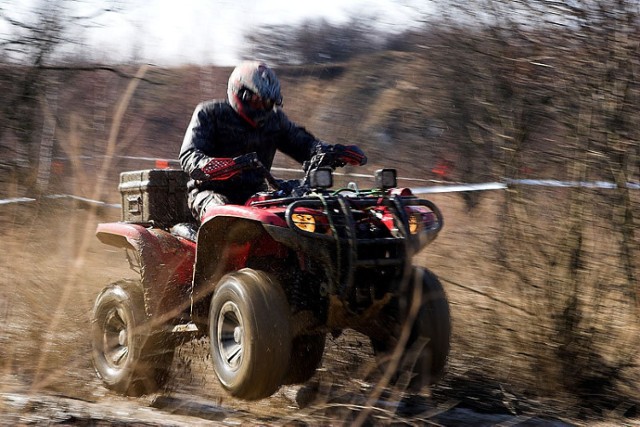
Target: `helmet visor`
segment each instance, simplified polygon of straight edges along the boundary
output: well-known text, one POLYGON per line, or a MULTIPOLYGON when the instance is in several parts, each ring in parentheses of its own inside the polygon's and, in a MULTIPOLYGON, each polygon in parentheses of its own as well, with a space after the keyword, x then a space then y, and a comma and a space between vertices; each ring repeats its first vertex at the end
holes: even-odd
POLYGON ((264 98, 248 89, 244 88, 240 95, 241 100, 252 109, 257 111, 260 110, 269 111, 273 109, 275 105, 281 105, 281 100, 276 101, 272 99, 264 98))

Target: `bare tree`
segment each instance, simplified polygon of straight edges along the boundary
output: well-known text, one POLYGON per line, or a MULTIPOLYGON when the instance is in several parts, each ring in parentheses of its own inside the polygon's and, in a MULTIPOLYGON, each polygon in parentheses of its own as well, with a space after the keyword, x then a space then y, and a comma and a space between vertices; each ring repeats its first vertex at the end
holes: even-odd
POLYGON ((48 170, 53 152, 56 102, 59 96, 61 72, 73 73, 82 70, 89 71, 110 70, 121 74, 125 74, 111 67, 82 64, 70 64, 60 65, 57 53, 60 47, 75 43, 69 34, 72 28, 90 26, 96 17, 115 9, 106 4, 85 15, 77 15, 75 6, 80 2, 72 0, 51 3, 43 0, 37 3, 26 14, 16 15, 13 10, 0 6, 0 19, 6 23, 9 30, 0 40, 0 86, 2 90, 0 96, 0 145, 2 182, 17 182, 20 187, 41 191, 48 178, 48 170))
MULTIPOLYGON (((14 141, 10 144, 1 144, 3 148, 12 151, 3 156, 4 160, 13 158, 20 165, 26 166, 23 170, 28 175, 33 169, 33 161, 37 158, 35 142, 36 129, 41 121, 41 115, 38 110, 39 98, 46 88, 41 67, 45 64, 56 47, 62 41, 62 30, 60 16, 61 11, 59 5, 47 8, 40 4, 36 10, 35 18, 32 22, 15 20, 2 11, 2 18, 11 25, 14 31, 3 43, 3 52, 4 62, 0 76, 7 90, 3 92, 1 119, 4 125, 0 127, 0 142, 8 138, 14 141), (6 135, 9 131, 14 137, 6 135)), ((35 178, 21 175, 21 180, 29 181, 35 178)))

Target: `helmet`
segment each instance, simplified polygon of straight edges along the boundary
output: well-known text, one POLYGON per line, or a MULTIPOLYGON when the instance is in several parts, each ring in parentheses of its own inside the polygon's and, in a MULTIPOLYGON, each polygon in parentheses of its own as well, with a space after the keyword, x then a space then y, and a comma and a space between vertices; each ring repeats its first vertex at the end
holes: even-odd
POLYGON ((230 105, 239 114, 253 126, 260 126, 275 110, 275 106, 283 104, 280 89, 280 83, 273 70, 264 63, 257 61, 246 61, 237 66, 230 75, 227 93, 230 105))

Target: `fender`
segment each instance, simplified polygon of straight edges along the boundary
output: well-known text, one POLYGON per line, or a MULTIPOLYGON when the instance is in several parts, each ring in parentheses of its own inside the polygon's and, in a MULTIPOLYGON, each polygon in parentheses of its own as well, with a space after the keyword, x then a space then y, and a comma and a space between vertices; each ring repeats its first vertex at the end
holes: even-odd
POLYGON ((287 226, 283 218, 277 215, 276 212, 283 212, 283 208, 258 208, 249 206, 228 204, 224 205, 212 206, 206 211, 202 218, 202 225, 217 217, 226 217, 243 218, 249 220, 256 221, 263 224, 278 225, 283 227, 287 226))
POLYGON ((210 293, 219 279, 228 272, 238 270, 246 266, 247 261, 252 257, 268 257, 283 258, 289 253, 288 248, 276 241, 266 232, 263 224, 278 225, 282 227, 287 227, 284 220, 268 210, 234 205, 223 205, 210 208, 205 215, 197 237, 197 253, 193 278, 198 297, 201 298, 210 293))
POLYGON ((137 259, 130 259, 131 267, 140 274, 145 297, 145 309, 149 317, 167 316, 174 317, 188 307, 190 301, 191 281, 195 256, 195 244, 185 239, 174 236, 162 229, 148 228, 138 224, 119 222, 103 223, 97 226, 96 235, 100 241, 108 245, 129 250, 135 255, 137 259))

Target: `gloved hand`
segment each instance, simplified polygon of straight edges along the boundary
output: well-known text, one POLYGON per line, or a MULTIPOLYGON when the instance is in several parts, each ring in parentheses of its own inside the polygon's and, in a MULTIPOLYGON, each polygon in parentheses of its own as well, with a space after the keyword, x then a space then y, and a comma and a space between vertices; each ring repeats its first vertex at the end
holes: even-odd
POLYGON ((367 162, 367 157, 361 149, 355 145, 349 145, 345 146, 341 144, 335 144, 334 149, 338 160, 346 164, 358 166, 364 166, 367 162))
POLYGON ((203 167, 193 170, 190 175, 192 179, 201 180, 225 180, 239 173, 243 170, 248 168, 255 167, 255 162, 257 161, 257 157, 256 153, 249 153, 233 158, 213 158, 206 163, 203 167))

